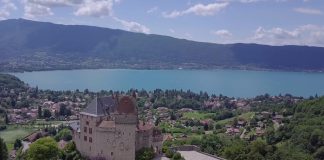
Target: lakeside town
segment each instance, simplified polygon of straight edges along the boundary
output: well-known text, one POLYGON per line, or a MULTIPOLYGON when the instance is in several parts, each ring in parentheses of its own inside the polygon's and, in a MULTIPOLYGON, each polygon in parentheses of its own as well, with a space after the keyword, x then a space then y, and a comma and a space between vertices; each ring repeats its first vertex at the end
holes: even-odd
MULTIPOLYGON (((94 99, 102 97, 131 96, 135 97, 137 118, 142 126, 136 132, 138 136, 140 129, 149 130, 156 136, 160 135, 161 147, 157 144, 156 149, 152 150, 145 148, 144 153, 152 153, 152 158, 188 159, 188 157, 206 156, 212 159, 220 159, 224 158, 231 159, 232 154, 226 153, 226 147, 232 147, 227 142, 250 145, 256 142, 274 144, 278 141, 278 133, 282 132, 294 118, 295 107, 310 100, 319 99, 317 95, 307 98, 293 96, 288 94, 284 95, 272 96, 267 94, 251 98, 233 98, 220 95, 209 95, 205 92, 195 93, 190 91, 164 90, 157 89, 153 91, 138 90, 132 89, 126 92, 105 91, 97 92, 92 92, 88 90, 62 91, 41 90, 29 86, 12 76, 5 75, 1 87, 0 97, 1 105, 0 114, 2 118, 0 135, 6 142, 10 159, 18 159, 27 155, 32 145, 47 136, 54 138, 59 149, 63 150, 74 143, 73 151, 77 150, 75 138, 76 131, 80 132, 80 116, 94 99), (13 82, 5 84, 6 78, 13 82)), ((85 156, 78 152, 73 152, 73 156, 80 157, 85 156)), ((105 126, 112 123, 108 121, 103 124, 105 126)), ((154 143, 148 141, 147 144, 154 143)))

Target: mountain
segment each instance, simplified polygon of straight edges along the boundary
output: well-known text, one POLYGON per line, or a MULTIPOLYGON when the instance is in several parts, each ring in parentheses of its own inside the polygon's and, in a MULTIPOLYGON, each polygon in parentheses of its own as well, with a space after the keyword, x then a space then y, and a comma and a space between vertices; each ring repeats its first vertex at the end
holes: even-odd
POLYGON ((273 46, 253 44, 215 44, 211 43, 197 42, 160 35, 136 33, 119 30, 89 26, 73 25, 64 25, 45 22, 39 22, 21 19, 12 19, 8 20, 0 21, 0 71, 19 71, 40 70, 63 69, 98 68, 143 68, 148 69, 153 68, 157 69, 170 68, 185 68, 200 69, 225 68, 286 70, 303 71, 307 70, 314 71, 320 71, 324 70, 324 48, 319 47, 299 46, 273 46))

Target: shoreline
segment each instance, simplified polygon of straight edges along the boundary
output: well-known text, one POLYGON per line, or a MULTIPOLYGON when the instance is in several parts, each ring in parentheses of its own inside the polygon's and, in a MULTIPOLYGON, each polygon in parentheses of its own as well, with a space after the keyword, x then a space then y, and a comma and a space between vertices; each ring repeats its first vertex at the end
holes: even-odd
POLYGON ((195 71, 213 71, 222 70, 243 71, 258 71, 263 72, 261 71, 270 72, 287 72, 308 73, 314 73, 323 74, 324 70, 301 70, 281 69, 269 69, 265 68, 245 67, 217 67, 203 68, 205 67, 199 68, 189 68, 191 67, 185 68, 180 67, 176 68, 176 67, 165 68, 151 67, 153 68, 147 67, 140 68, 124 67, 95 67, 93 68, 89 67, 85 67, 83 68, 69 68, 63 69, 65 68, 52 69, 48 69, 22 70, 14 70, 0 71, 0 73, 10 74, 15 73, 41 72, 54 71, 62 71, 83 70, 140 70, 138 71, 143 70, 143 71, 148 70, 148 71, 153 70, 159 70, 157 71, 164 70, 172 70, 195 71))

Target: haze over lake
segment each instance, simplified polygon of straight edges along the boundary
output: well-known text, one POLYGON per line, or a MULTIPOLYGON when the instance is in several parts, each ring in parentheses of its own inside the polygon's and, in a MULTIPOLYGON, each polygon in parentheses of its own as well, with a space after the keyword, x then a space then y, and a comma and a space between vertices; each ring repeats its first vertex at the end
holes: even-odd
POLYGON ((157 88, 164 89, 179 89, 195 91, 196 92, 205 91, 211 94, 222 94, 227 96, 240 97, 252 97, 267 93, 274 95, 289 93, 298 96, 303 96, 307 97, 315 94, 324 95, 324 73, 288 72, 251 71, 237 70, 140 70, 118 69, 94 69, 92 70, 77 70, 55 71, 43 71, 19 73, 11 73, 32 86, 37 86, 41 89, 62 90, 73 90, 77 89, 81 90, 88 89, 92 91, 109 90, 121 90, 125 91, 131 88, 153 90, 157 88))

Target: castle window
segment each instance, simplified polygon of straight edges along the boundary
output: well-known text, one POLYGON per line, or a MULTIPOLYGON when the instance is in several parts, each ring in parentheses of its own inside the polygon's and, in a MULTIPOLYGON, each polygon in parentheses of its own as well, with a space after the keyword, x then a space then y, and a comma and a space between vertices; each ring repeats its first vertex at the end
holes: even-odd
POLYGON ((89 128, 89 134, 92 134, 92 128, 89 128))
POLYGON ((87 136, 84 136, 84 141, 87 141, 87 136))
POLYGON ((92 137, 89 137, 89 142, 92 143, 92 137))
POLYGON ((111 156, 113 156, 113 152, 111 152, 111 156))
POLYGON ((84 131, 86 134, 87 130, 87 127, 84 127, 84 131))
POLYGON ((86 125, 89 125, 89 121, 86 121, 86 125))

